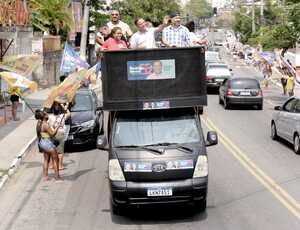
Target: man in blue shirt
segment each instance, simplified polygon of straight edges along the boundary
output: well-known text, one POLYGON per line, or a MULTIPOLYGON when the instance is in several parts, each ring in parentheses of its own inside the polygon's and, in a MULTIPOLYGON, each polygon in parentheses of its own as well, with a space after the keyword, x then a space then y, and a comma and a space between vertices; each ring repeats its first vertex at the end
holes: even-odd
POLYGON ((191 40, 189 35, 189 31, 185 26, 181 25, 181 19, 179 13, 174 13, 170 14, 171 24, 171 25, 163 29, 162 42, 168 47, 187 47, 191 45, 191 40))

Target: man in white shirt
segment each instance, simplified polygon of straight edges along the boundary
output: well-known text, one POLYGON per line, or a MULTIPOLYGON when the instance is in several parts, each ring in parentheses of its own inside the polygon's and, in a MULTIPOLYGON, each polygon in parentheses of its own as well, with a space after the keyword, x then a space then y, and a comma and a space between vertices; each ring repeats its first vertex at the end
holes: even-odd
POLYGON ((130 48, 135 49, 146 49, 157 48, 156 46, 155 37, 155 33, 161 32, 167 24, 167 20, 165 17, 163 25, 162 23, 158 28, 150 27, 149 27, 146 21, 142 18, 138 18, 135 20, 135 24, 139 30, 135 33, 134 33, 130 40, 130 48))
POLYGON ((124 22, 120 20, 120 15, 119 11, 115 10, 112 10, 111 15, 111 21, 107 23, 108 28, 109 26, 110 31, 115 27, 120 27, 122 30, 123 35, 126 39, 127 40, 131 37, 133 33, 132 32, 129 26, 129 25, 124 22))

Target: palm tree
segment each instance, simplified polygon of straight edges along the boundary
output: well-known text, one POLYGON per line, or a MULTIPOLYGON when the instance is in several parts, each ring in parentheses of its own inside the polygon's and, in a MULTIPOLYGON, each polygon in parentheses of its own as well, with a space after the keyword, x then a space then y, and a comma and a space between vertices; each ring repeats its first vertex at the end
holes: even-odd
POLYGON ((71 5, 71 0, 30 0, 30 6, 32 14, 32 24, 35 30, 46 32, 52 35, 58 35, 67 31, 71 31, 74 26, 74 22, 71 5))

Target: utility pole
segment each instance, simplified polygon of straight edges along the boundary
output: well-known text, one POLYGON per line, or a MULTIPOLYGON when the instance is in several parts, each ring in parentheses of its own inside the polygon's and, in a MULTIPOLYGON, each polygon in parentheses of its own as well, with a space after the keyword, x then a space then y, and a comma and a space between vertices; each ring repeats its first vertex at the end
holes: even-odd
POLYGON ((260 20, 261 24, 264 24, 264 0, 261 0, 260 5, 260 20))
POLYGON ((80 50, 80 55, 85 61, 86 59, 86 54, 87 36, 88 31, 89 13, 89 0, 85 0, 84 10, 83 23, 81 35, 80 50))
POLYGON ((256 32, 255 17, 255 2, 256 1, 252 0, 252 34, 255 34, 256 32))

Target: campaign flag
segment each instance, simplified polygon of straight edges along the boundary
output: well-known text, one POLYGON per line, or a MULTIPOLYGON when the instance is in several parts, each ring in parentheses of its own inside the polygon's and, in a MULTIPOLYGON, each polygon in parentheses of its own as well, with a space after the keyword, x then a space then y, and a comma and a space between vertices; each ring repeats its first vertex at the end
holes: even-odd
POLYGON ((275 53, 273 52, 262 52, 261 51, 260 56, 270 64, 274 64, 273 63, 275 60, 275 53))
POLYGON ((65 44, 64 51, 60 68, 60 71, 63 73, 70 73, 75 71, 77 67, 78 68, 82 68, 86 69, 89 68, 89 64, 80 57, 78 53, 74 50, 72 46, 71 46, 66 42, 65 44))
POLYGON ((81 85, 82 81, 84 81, 87 73, 87 69, 82 69, 81 71, 75 72, 71 74, 60 84, 51 91, 47 99, 44 104, 45 109, 46 108, 51 108, 52 105, 54 101, 57 101, 61 103, 70 102, 72 101, 78 89, 81 85))
POLYGON ((33 92, 37 91, 38 86, 36 82, 32 81, 21 75, 13 72, 0 72, 0 78, 1 78, 6 81, 10 88, 11 87, 16 87, 20 89, 22 94, 28 93, 29 92, 33 92))
POLYGON ((10 56, 4 59, 4 61, 0 63, 0 68, 9 71, 17 73, 23 76, 27 77, 31 75, 33 71, 35 71, 37 67, 41 65, 42 61, 42 59, 40 55, 18 55, 14 56, 10 56))

